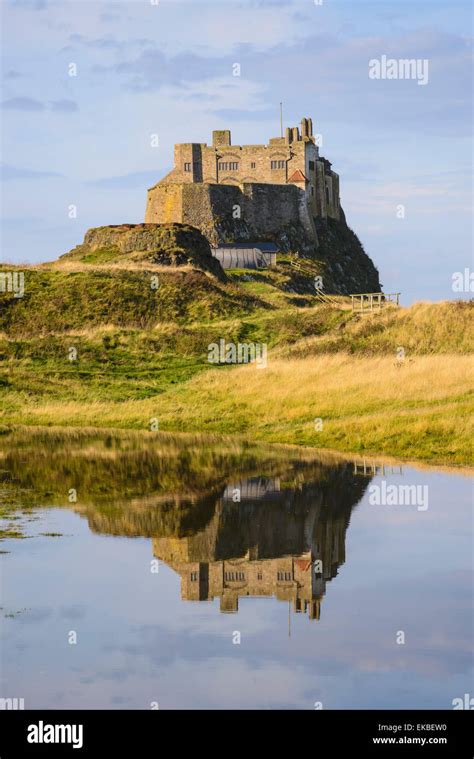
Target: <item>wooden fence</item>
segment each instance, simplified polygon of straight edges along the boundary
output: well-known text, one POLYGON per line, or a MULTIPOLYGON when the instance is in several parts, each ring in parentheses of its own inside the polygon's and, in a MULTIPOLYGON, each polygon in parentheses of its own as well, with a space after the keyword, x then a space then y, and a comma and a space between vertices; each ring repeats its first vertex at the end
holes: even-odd
POLYGON ((350 294, 352 306, 352 310, 358 312, 364 312, 376 310, 380 310, 387 305, 391 304, 394 305, 399 306, 400 293, 384 293, 381 292, 377 293, 350 294))
MULTIPOLYGON (((320 302, 342 308, 352 308, 352 311, 358 313, 366 313, 381 310, 385 307, 391 305, 399 307, 401 293, 385 293, 381 292, 375 293, 371 293, 351 294, 345 295, 341 293, 329 295, 322 289, 316 289, 316 297, 320 302)), ((303 274, 310 277, 315 277, 314 272, 305 267, 300 261, 293 259, 291 262, 292 267, 303 274)))

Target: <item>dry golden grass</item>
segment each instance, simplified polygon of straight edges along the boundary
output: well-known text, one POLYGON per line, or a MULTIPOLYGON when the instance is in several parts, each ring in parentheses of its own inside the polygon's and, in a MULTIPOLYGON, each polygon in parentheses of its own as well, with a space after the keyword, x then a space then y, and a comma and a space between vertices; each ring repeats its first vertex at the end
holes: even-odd
POLYGON ((153 271, 164 273, 179 273, 195 271, 198 269, 189 264, 180 266, 162 265, 156 264, 150 261, 135 261, 128 259, 123 262, 103 263, 97 263, 91 264, 76 260, 60 260, 49 263, 28 267, 32 269, 45 270, 59 270, 62 272, 78 272, 103 271, 105 272, 113 270, 153 271))
POLYGON ((358 452, 380 453, 403 458, 416 458, 448 464, 470 464, 472 460, 474 359, 469 356, 449 355, 419 356, 400 364, 392 357, 356 357, 343 354, 333 354, 299 360, 269 359, 268 368, 260 369, 253 365, 224 370, 210 370, 151 399, 105 403, 38 403, 9 413, 9 422, 36 424, 64 424, 70 426, 125 427, 148 429, 152 418, 159 419, 160 429, 247 435, 253 439, 279 443, 296 444, 358 452), (315 430, 315 419, 322 419, 323 430, 315 430))
MULTIPOLYGON (((61 332, 62 312, 53 324, 49 314, 39 322, 49 330, 39 338, 26 333, 26 337, 0 335, 8 362, 3 378, 0 423, 7 425, 61 425, 68 427, 90 426, 149 430, 151 418, 159 419, 160 430, 238 435, 257 440, 423 460, 450 465, 467 464, 472 460, 473 362, 473 302, 421 303, 358 318, 331 306, 295 308, 293 303, 275 309, 254 306, 245 315, 236 310, 241 304, 236 284, 229 284, 226 291, 231 300, 222 312, 214 308, 220 297, 209 296, 209 308, 193 310, 194 292, 184 317, 181 312, 182 288, 176 287, 168 309, 158 318, 151 303, 146 330, 122 320, 120 328, 99 320, 103 311, 110 320, 108 301, 99 285, 89 299, 101 307, 99 317, 92 308, 90 319, 78 318, 75 298, 68 300, 74 309, 68 329, 61 332), (270 347, 268 368, 259 369, 255 366, 208 368, 206 346, 222 337, 229 341, 267 343, 270 347), (81 364, 76 372, 66 361, 66 338, 80 341, 81 364), (405 349, 405 362, 397 361, 397 348, 405 349), (324 427, 318 431, 313 420, 321 418, 324 427)), ((141 290, 138 284, 127 301, 128 319, 136 316, 135 298, 141 290)), ((261 296, 267 286, 259 280, 247 284, 261 296)), ((87 269, 82 262, 64 262, 69 271, 87 269)), ((131 288, 135 279, 120 281, 131 288)), ((115 316, 120 319, 124 312, 118 309, 115 316)), ((106 264, 92 268, 111 269, 106 264)), ((89 304, 86 287, 84 305, 89 304)))
POLYGON ((308 337, 288 346, 281 346, 280 356, 300 358, 330 351, 342 351, 347 350, 353 353, 395 353, 398 347, 403 347, 407 356, 415 354, 448 353, 448 354, 469 353, 474 352, 474 303, 462 301, 443 301, 438 303, 426 302, 418 302, 407 308, 390 307, 383 310, 356 316, 343 324, 340 329, 317 336, 308 337))

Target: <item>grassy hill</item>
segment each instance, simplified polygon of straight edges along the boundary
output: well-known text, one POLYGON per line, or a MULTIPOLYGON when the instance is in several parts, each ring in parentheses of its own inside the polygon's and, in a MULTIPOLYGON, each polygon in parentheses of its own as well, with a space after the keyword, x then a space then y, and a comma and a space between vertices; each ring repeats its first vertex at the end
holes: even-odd
POLYGON ((0 293, 0 424, 9 427, 17 425, 49 425, 149 428, 151 419, 158 419, 160 430, 207 431, 242 434, 257 440, 318 446, 464 464, 471 460, 472 364, 473 304, 465 302, 420 303, 410 308, 389 308, 375 315, 355 315, 344 306, 321 304, 314 290, 314 279, 324 264, 309 259, 297 268, 291 254, 281 255, 274 270, 221 272, 203 249, 187 256, 186 235, 177 242, 173 237, 157 252, 155 239, 139 252, 132 228, 125 228, 131 250, 110 250, 110 228, 52 264, 21 268, 25 275, 25 297, 16 299, 9 293, 0 293), (268 347, 268 366, 211 366, 208 361, 208 345, 222 339, 235 343, 265 343, 268 347), (322 418, 322 429, 316 430, 314 420, 322 418))

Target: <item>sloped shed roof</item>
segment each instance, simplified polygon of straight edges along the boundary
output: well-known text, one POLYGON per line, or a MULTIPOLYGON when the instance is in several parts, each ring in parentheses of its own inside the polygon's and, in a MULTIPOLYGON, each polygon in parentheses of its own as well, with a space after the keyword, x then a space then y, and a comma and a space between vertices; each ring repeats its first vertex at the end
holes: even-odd
POLYGON ((263 252, 271 253, 280 251, 278 245, 272 242, 255 242, 250 241, 246 242, 241 242, 221 244, 216 246, 217 249, 240 249, 251 250, 256 248, 263 252))

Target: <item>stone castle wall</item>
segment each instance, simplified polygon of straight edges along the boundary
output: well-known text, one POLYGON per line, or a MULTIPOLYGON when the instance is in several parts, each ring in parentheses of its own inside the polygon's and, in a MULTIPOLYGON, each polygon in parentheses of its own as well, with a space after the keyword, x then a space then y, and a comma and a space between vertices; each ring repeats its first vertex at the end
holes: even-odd
POLYGON ((170 223, 184 223, 183 216, 183 196, 182 185, 171 183, 169 184, 161 184, 154 189, 159 191, 153 192, 152 199, 148 190, 148 199, 145 217, 145 223, 155 222, 163 224, 170 223))
POLYGON ((302 228, 309 245, 317 245, 317 235, 313 219, 309 211, 304 190, 293 184, 278 185, 255 183, 245 183, 241 185, 198 183, 163 183, 149 189, 145 221, 149 223, 184 223, 197 227, 214 244, 236 241, 273 239, 290 227, 302 228))

